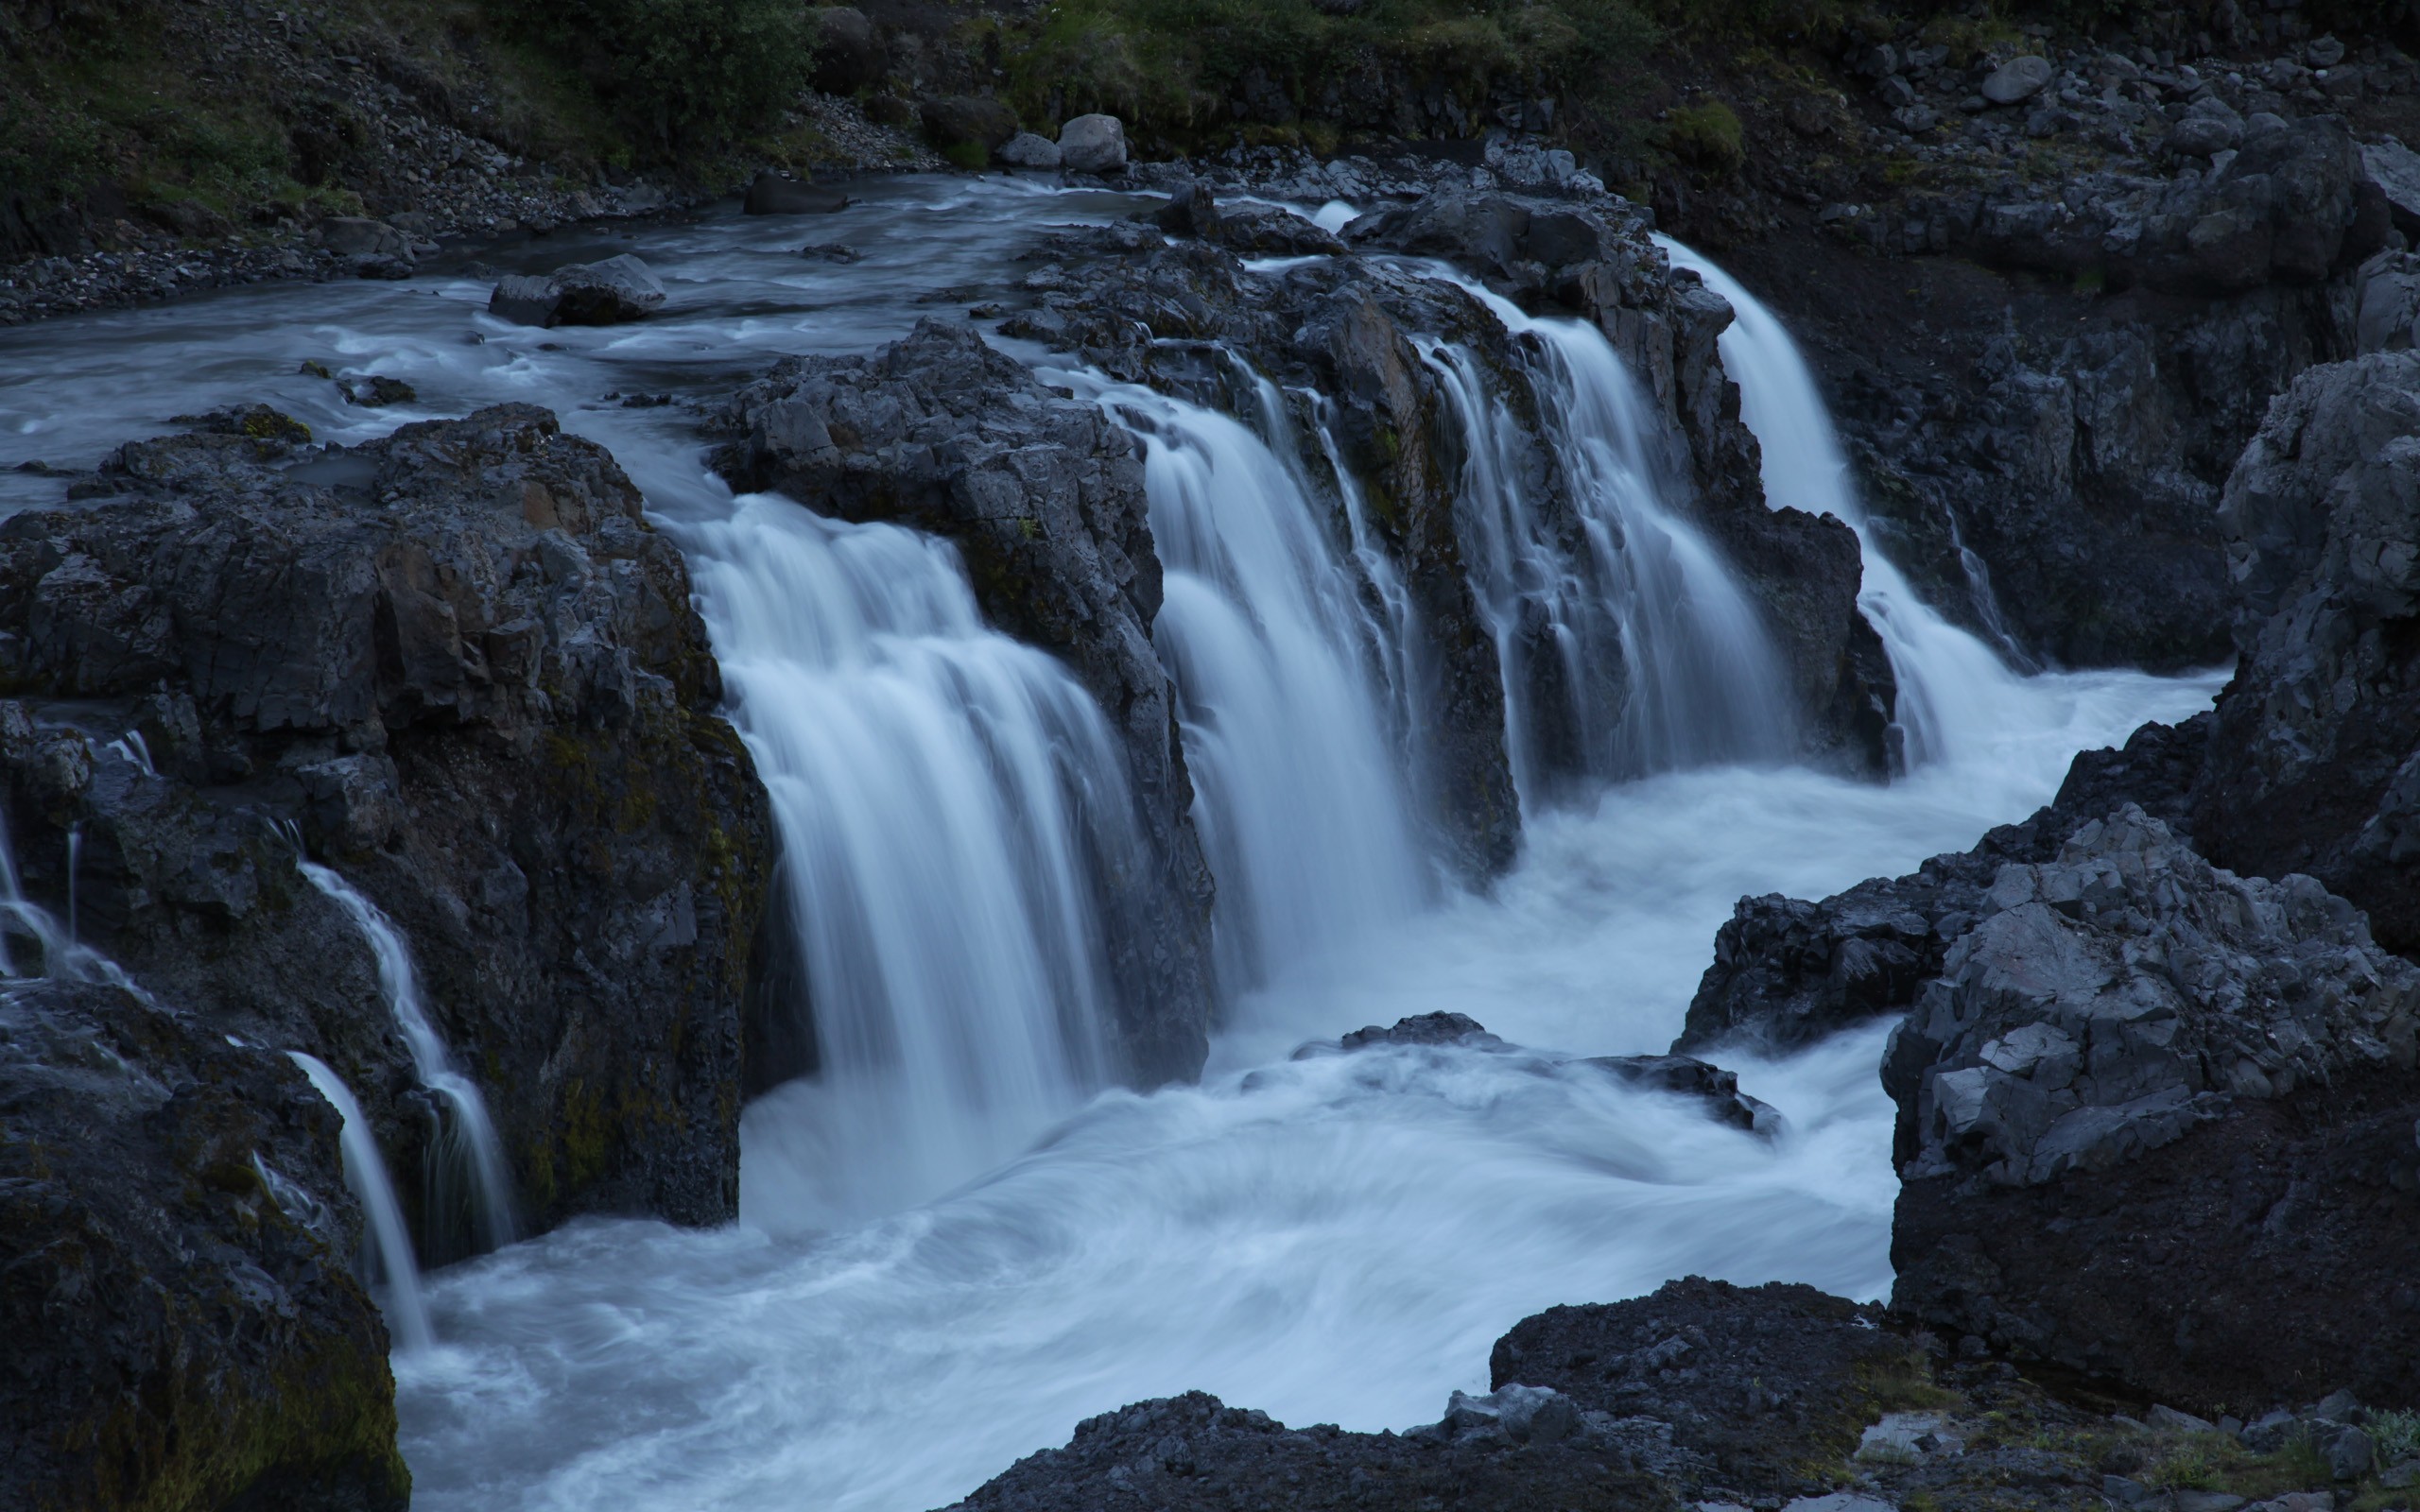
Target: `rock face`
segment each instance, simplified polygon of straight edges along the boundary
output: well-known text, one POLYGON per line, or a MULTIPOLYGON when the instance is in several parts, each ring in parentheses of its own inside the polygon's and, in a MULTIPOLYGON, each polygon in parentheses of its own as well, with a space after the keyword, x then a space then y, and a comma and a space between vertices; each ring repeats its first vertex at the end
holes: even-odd
POLYGON ((338 1169, 337 1114, 282 1054, 230 1043, 198 1020, 106 983, 36 979, 0 987, 0 1313, 9 1346, 0 1389, 0 1503, 27 1508, 268 1506, 399 1512, 409 1503, 409 1476, 397 1449, 385 1324, 351 1271, 362 1220, 338 1169))
MULTIPOLYGON (((661 307, 667 297, 665 288, 640 258, 623 253, 592 265, 569 265, 544 278, 515 274, 501 280, 491 296, 490 312, 516 323, 549 328, 560 325, 605 325, 640 318, 661 307)), ((757 189, 752 185, 751 203, 756 202, 757 189)))
POLYGON ((1870 880, 1818 903, 1772 895, 1742 899, 1717 936, 1714 960, 1702 978, 1674 1052, 1694 1054, 1723 1043, 1743 1043, 1769 1051, 1791 1049, 1882 1014, 1908 1011, 1956 944, 1985 912, 1985 896, 2001 865, 2053 860, 2066 835, 2085 819, 2130 801, 2180 827, 2208 743, 2210 717, 2203 714, 2178 728, 2147 723, 2119 749, 2080 753, 2053 803, 2019 824, 1998 827, 1968 851, 1933 857, 1909 877, 1870 880))
POLYGON ((2377 353, 2306 372, 2277 403, 2228 482, 2221 515, 2231 574, 2242 597, 2235 630, 2243 660, 2220 702, 2209 772, 2195 807, 2196 838, 2213 859, 2244 872, 2307 872, 2369 913, 2380 942, 2408 954, 2420 949, 2420 352, 2377 353))
POLYGON ((1126 1074, 1146 1085, 1196 1074, 1205 1053, 1212 990, 1208 929, 1213 884, 1190 818, 1191 795, 1169 687, 1150 639, 1162 590, 1136 445, 1097 407, 1060 396, 968 328, 927 320, 908 338, 869 357, 792 359, 734 398, 726 421, 745 438, 723 450, 719 463, 737 487, 778 490, 821 512, 856 521, 889 520, 950 539, 959 547, 985 614, 1005 632, 1061 656, 1098 701, 1125 749, 1150 874, 1111 879, 1101 902, 1120 1013, 1115 1037, 1126 1074))
MULTIPOLYGON (((79 930, 165 1003, 247 1042, 307 1051, 331 1064, 358 1094, 394 1171, 419 1174, 437 1125, 395 1027, 358 924, 297 873, 296 835, 394 920, 415 957, 429 1013, 488 1100, 528 1221, 543 1228, 581 1211, 648 1212, 689 1224, 727 1221, 735 1204, 742 1004, 771 852, 769 806, 744 748, 716 712, 721 687, 679 552, 644 524, 637 491, 603 450, 562 435, 547 411, 503 405, 458 421, 418 423, 357 450, 298 450, 300 426, 265 409, 215 418, 212 430, 128 445, 76 489, 93 507, 18 513, 0 531, 1 780, 26 889, 63 917, 72 878, 79 930)), ((424 1181, 398 1182, 430 1259, 460 1252, 454 1214, 423 1209, 424 1181)))
POLYGON ((2133 805, 2079 828, 2051 862, 2000 868, 1977 925, 1955 945, 1890 1045, 1884 1081, 1900 1109, 1895 1143, 1904 1179, 1893 1229, 1894 1307, 1924 1320, 2081 1369, 2117 1376, 2162 1400, 2214 1409, 2308 1398, 2324 1384, 2349 1384, 2370 1400, 2406 1400, 2420 1384, 2420 1323, 2394 1298, 2413 1293, 2397 1255, 2420 1212, 2419 1077, 2414 1071, 2420 970, 2375 946, 2360 912, 2308 877, 2244 880, 2212 867, 2133 805))

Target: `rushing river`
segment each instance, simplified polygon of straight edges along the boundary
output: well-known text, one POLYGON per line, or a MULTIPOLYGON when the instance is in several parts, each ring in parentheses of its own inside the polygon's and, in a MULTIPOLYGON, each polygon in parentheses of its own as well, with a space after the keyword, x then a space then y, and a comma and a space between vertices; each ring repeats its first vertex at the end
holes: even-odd
MULTIPOLYGON (((1893 1177, 1876 1027, 1778 1062, 1726 1057, 1789 1125, 1772 1143, 1716 1125, 1676 1098, 1622 1089, 1572 1057, 1664 1049, 1737 896, 1772 891, 1815 897, 1955 848, 2048 800, 2073 752, 2207 706, 2218 680, 2105 673, 2018 677, 1870 561, 1866 595, 1910 697, 1912 775, 1885 788, 1771 764, 1748 682, 1689 683, 1754 661, 1705 558, 1624 450, 1625 379, 1578 327, 1528 319, 1567 466, 1601 480, 1593 507, 1664 543, 1662 583, 1621 561, 1547 563, 1557 584, 1599 582, 1632 648, 1644 616, 1717 616, 1670 641, 1659 722, 1608 731, 1594 800, 1530 807, 1521 863, 1484 898, 1442 885, 1409 827, 1388 742, 1418 720, 1382 679, 1392 632, 1344 592, 1278 455, 1234 421, 1096 384, 1101 404, 1153 415, 1151 495, 1171 584, 1160 649, 1177 678, 1206 845, 1219 872, 1222 970, 1243 991, 1200 1085, 1143 1095, 1097 1089, 1098 941, 1079 902, 1080 856, 1123 842, 1054 807, 1056 792, 1122 782, 1096 714, 1056 664, 984 627, 951 553, 900 529, 818 522, 780 500, 733 497, 705 472, 691 415, 621 396, 716 397, 792 352, 863 351, 1005 288, 1045 227, 1129 213, 1132 199, 937 176, 867 184, 864 202, 826 218, 738 217, 489 251, 512 269, 637 250, 671 289, 666 312, 634 327, 534 332, 486 316, 487 281, 444 276, 242 291, 0 334, 0 462, 90 466, 112 444, 216 404, 267 401, 341 442, 501 400, 544 404, 614 453, 690 556, 740 725, 772 789, 795 866, 787 906, 814 962, 828 1074, 759 1100, 745 1124, 741 1223, 713 1233, 591 1219, 423 1279, 435 1344, 396 1357, 405 1443, 422 1508, 925 1508, 945 1503, 1098 1410, 1198 1386, 1291 1421, 1402 1428, 1437 1418, 1451 1388, 1483 1388, 1491 1340, 1544 1305, 1633 1296, 1685 1273, 1884 1295, 1893 1177), (1468 1013, 1516 1047, 1290 1055, 1306 1042, 1431 1009, 1468 1013), (416 405, 351 409, 302 360, 410 382, 416 405), (798 257, 807 239, 860 250, 848 266, 798 257)), ((1723 343, 1777 496, 1861 523, 1818 401, 1780 326, 1706 266, 1744 312, 1723 343)), ((0 510, 58 500, 55 479, 0 471, 0 510)), ((1582 641, 1590 604, 1559 607, 1582 641)), ((1528 569, 1511 541, 1504 592, 1528 569)))

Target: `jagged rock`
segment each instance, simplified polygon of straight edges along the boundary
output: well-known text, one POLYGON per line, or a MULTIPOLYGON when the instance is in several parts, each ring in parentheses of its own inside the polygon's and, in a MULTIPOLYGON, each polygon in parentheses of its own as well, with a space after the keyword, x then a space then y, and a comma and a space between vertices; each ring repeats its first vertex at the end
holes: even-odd
POLYGON ((2369 179, 2379 187, 2389 206, 2395 228, 2409 237, 2420 232, 2420 155, 2392 137, 2362 145, 2360 148, 2362 163, 2369 179))
POLYGON ((102 1508, 157 1504, 165 1486, 186 1506, 282 1505, 404 1512, 411 1481, 399 1452, 386 1327, 352 1272, 362 1219, 339 1172, 337 1116, 282 1054, 229 1041, 196 1020, 102 981, 10 980, 0 993, 0 1307, 9 1362, 0 1383, 0 1502, 15 1507, 102 1508))
POLYGON ((2151 722, 2135 730, 2123 749, 2079 753, 2053 802, 2019 824, 1998 827, 1968 851, 1931 857, 1913 875, 1870 880, 1818 903, 1772 895, 1741 899, 1717 936, 1714 961, 1703 973, 1673 1051, 1684 1055, 1736 1042, 1770 1051, 1791 1049, 1882 1014, 1906 1012, 1927 982, 1939 975, 1949 951, 1984 915, 1986 893, 2002 864, 2053 860, 2065 836, 2086 818, 2132 801, 2170 824, 2182 825, 2212 724, 2206 713, 2175 728, 2151 722))
POLYGON ((994 152, 996 160, 1011 166, 1037 170, 1055 170, 1063 165, 1063 156, 1059 146, 1047 138, 1028 131, 1019 131, 994 152))
POLYGON ((2420 354, 2404 350, 2310 369, 2277 403, 2229 480, 2220 517, 2240 601, 2235 631, 2243 661, 2220 702, 2210 769, 2195 807, 2196 838, 2221 865, 2266 875, 2306 871, 2367 912, 2383 944, 2411 953, 2420 943, 2420 354))
POLYGON ((1221 219, 1219 207, 1210 186, 1188 179, 1177 184, 1171 192, 1168 201, 1156 212, 1153 217, 1160 229, 1173 235, 1186 235, 1216 239, 1220 232, 1221 219))
POLYGON ((1372 1025, 1344 1035, 1339 1042, 1342 1049, 1349 1051, 1374 1045, 1433 1045, 1445 1044, 1483 1048, 1502 1045, 1503 1041, 1471 1018, 1459 1013, 1434 1012, 1402 1019, 1390 1028, 1372 1025))
POLYGON ((1239 207, 1221 207, 1218 235, 1219 243, 1247 257, 1342 255, 1346 249, 1341 239, 1304 216, 1274 207, 1248 205, 1239 207))
POLYGON ((1189 814, 1191 799, 1169 686, 1151 642, 1162 590, 1135 443, 1097 407, 1058 395, 967 327, 925 320, 908 338, 868 357, 790 359, 734 398, 724 422, 742 438, 722 451, 718 464, 738 488, 782 490, 809 507, 847 519, 896 521, 956 541, 986 614, 1003 631, 1058 654, 1095 696, 1125 748, 1152 874, 1108 879, 1101 905, 1117 994, 1115 1038, 1126 1074, 1146 1085, 1195 1075, 1204 1056, 1211 1004, 1208 927, 1212 884, 1189 814))
MULTIPOLYGON (((496 406, 461 421, 416 423, 361 448, 300 452, 290 432, 251 414, 200 433, 127 443, 93 480, 106 507, 20 512, 0 525, 0 682, 23 700, 0 704, 0 792, 26 889, 64 914, 71 829, 81 837, 76 908, 82 932, 165 1002, 247 1041, 316 1054, 355 1088, 394 1170, 418 1174, 435 1130, 357 925, 296 872, 295 833, 393 919, 414 953, 430 1013, 488 1100, 528 1221, 544 1228, 581 1211, 640 1211, 693 1224, 728 1221, 735 1205, 741 1007, 772 844, 769 805, 745 750, 717 713, 721 684, 679 551, 644 523, 639 493, 608 455, 530 406, 496 406)), ((425 1253, 446 1259, 461 1241, 415 1178, 399 1183, 425 1253)))
POLYGON ((490 312, 516 323, 549 328, 560 325, 604 325, 640 318, 661 307, 667 298, 665 288, 643 261, 626 252, 592 265, 570 265, 542 278, 516 274, 502 279, 492 293, 490 312))
POLYGON ((1097 174, 1113 173, 1127 166, 1128 151, 1122 122, 1115 116, 1099 113, 1080 115, 1063 124, 1058 141, 1063 164, 1069 171, 1097 174))
MULTIPOLYGON (((749 215, 776 215, 825 214, 838 211, 849 203, 848 196, 841 190, 795 179, 769 168, 761 170, 752 180, 744 198, 743 212, 749 215)), ((818 14, 833 14, 827 10, 818 14)))
POLYGON ((1885 1085, 1899 1108, 1895 1149, 1904 1178, 1894 1224, 1895 1309, 2194 1407, 2292 1398, 2323 1379, 2398 1397, 2413 1390, 2419 1326, 2391 1300, 2410 1286, 2393 1258, 2420 1211, 2411 1128, 2420 1101, 2414 1049, 2420 970, 2373 945, 2360 913, 2305 876, 2245 880, 2215 868, 2133 805, 2079 828, 2051 863, 2002 867, 1985 897, 1983 919, 1953 948, 1886 1053, 1885 1085))
POLYGON ((1582 1063, 1601 1068, 1622 1081, 1688 1096, 1703 1102, 1719 1121, 1769 1138, 1777 1137, 1784 1124, 1778 1109, 1738 1091, 1737 1074, 1685 1055, 1593 1057, 1582 1063))

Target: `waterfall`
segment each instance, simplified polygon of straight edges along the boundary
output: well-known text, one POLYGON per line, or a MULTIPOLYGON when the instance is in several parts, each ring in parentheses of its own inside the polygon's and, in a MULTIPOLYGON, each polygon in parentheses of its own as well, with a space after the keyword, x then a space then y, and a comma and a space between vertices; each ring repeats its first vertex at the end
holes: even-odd
POLYGON ((1735 308, 1736 319, 1719 339, 1724 366, 1740 388, 1742 418, 1759 440, 1768 504, 1835 515, 1858 534, 1865 570, 1859 606, 1885 644, 1898 686, 1897 710, 1910 765, 1946 762, 1967 754, 1981 736, 2007 724, 2010 705, 2023 698, 2017 675, 1980 640, 1951 624, 1922 599, 1876 542, 1835 429, 1808 366, 1779 318, 1716 264, 1678 242, 1659 236, 1675 267, 1691 269, 1735 308))
POLYGON ((345 1083, 330 1067, 310 1055, 294 1050, 288 1056, 337 1111, 342 1123, 340 1149, 345 1178, 360 1202, 367 1221, 366 1246, 383 1290, 382 1307, 400 1350, 422 1350, 432 1343, 433 1335, 422 1294, 410 1236, 369 1123, 345 1083))
POLYGON ((1551 796, 1558 785, 1591 793, 1605 781, 1720 762, 1785 759, 1794 747, 1793 717, 1778 657, 1756 610, 1712 545, 1668 504, 1685 488, 1671 456, 1671 442, 1608 340, 1584 321, 1534 318, 1479 285, 1456 279, 1502 321, 1524 358, 1530 400, 1577 517, 1578 541, 1566 540, 1525 489, 1508 451, 1526 422, 1484 385, 1477 357, 1454 345, 1433 344, 1426 352, 1464 427, 1463 517, 1475 541, 1472 581, 1497 644, 1508 705, 1508 742, 1525 808, 1551 796))
MULTIPOLYGON (((1409 917, 1426 896, 1429 872, 1415 841, 1379 668, 1401 662, 1385 627, 1373 623, 1289 457, 1296 451, 1231 418, 1132 386, 1103 387, 1100 401, 1144 440, 1150 524, 1166 577, 1154 637, 1177 694, 1187 764, 1197 791, 1194 817, 1219 887, 1215 919, 1220 975, 1231 990, 1264 984, 1274 973, 1379 926, 1409 917)), ((1273 431, 1284 422, 1273 388, 1258 385, 1260 421, 1273 431)))
POLYGON ((510 1179, 496 1133, 479 1089, 454 1066, 449 1048, 426 1012, 406 940, 382 911, 337 872, 298 855, 298 867, 312 885, 345 909, 372 951, 386 1005, 411 1055, 419 1083, 438 1097, 444 1109, 439 1139, 428 1153, 427 1237, 437 1256, 460 1246, 438 1244, 465 1214, 475 1249, 493 1249, 518 1237, 510 1179))
POLYGON ((747 1112, 742 1206, 753 1223, 812 1225, 920 1202, 992 1167, 1005 1151, 1029 1142, 1105 1078, 1100 1029, 1110 1006, 1098 878, 1146 870, 1123 762, 1094 699, 1055 659, 986 627, 955 549, 898 526, 835 523, 778 495, 738 497, 727 517, 683 527, 700 602, 723 671, 733 720, 752 751, 773 803, 784 850, 779 894, 803 954, 821 1075, 763 1096, 747 1112))

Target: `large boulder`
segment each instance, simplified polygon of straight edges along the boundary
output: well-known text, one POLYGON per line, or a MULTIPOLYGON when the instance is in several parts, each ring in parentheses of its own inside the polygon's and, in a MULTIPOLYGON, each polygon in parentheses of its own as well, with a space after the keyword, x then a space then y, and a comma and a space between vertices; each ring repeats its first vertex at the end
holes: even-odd
POLYGON ((819 8, 812 12, 816 23, 815 67, 810 79, 815 90, 837 95, 851 95, 879 81, 890 69, 890 52, 880 33, 863 11, 848 5, 819 8))
POLYGON ((999 98, 987 95, 958 95, 928 98, 920 105, 920 119, 926 140, 937 149, 968 166, 980 167, 1017 134, 1019 128, 1014 111, 999 98))
POLYGON ((1190 816, 1191 798, 1170 689, 1151 642, 1162 590, 1136 445, 1096 406, 1057 394, 968 327, 926 320, 908 338, 867 357, 792 359, 735 396, 724 420, 742 438, 720 453, 719 464, 737 488, 781 490, 817 511, 847 519, 892 521, 953 540, 964 557, 979 603, 997 628, 1061 656, 1096 697, 1122 744, 1149 855, 1148 874, 1107 878, 1100 905, 1117 1000, 1113 1037, 1124 1074, 1146 1086, 1196 1074, 1205 1056, 1212 998, 1208 917, 1213 885, 1190 816))
POLYGON ((2420 1389, 2420 1317, 2404 1256, 2420 1207, 2414 1029, 2420 1025, 2420 969, 2377 947, 2359 910, 2306 876, 2248 880, 2216 868, 2131 804, 2076 830, 2052 862, 2003 866, 1983 899, 1981 919, 1953 948, 1890 1043, 1884 1081, 1899 1110, 1894 1146, 1903 1179, 1893 1227, 1894 1308, 1933 1326, 2121 1382, 2156 1399, 2213 1411, 2310 1399, 2342 1384, 2372 1400, 2411 1400, 2420 1389))
POLYGON ((543 277, 513 275, 502 279, 492 293, 489 309, 494 315, 516 323, 549 328, 561 325, 602 325, 638 319, 662 307, 667 296, 663 284, 642 260, 627 252, 587 265, 569 265, 543 277))
MULTIPOLYGON (((490 1108, 527 1223, 543 1228, 582 1211, 645 1212, 696 1225, 727 1221, 735 1211, 742 1005, 773 845, 768 803, 744 747, 717 713, 721 684, 680 552, 644 522, 640 494, 608 455, 530 406, 497 406, 460 421, 417 423, 356 450, 303 446, 296 423, 263 408, 212 420, 210 430, 128 444, 75 490, 90 506, 20 512, 0 525, 0 793, 26 890, 63 916, 72 886, 79 929, 161 1000, 248 1042, 315 1054, 355 1089, 392 1169, 437 1170, 438 1111, 419 1085, 359 923, 297 871, 299 840, 390 918, 416 961, 426 1011, 490 1108)), ((434 1182, 400 1182, 424 1255, 460 1253, 456 1215, 428 1205, 434 1182)))
POLYGON ((9 980, 0 999, 0 1318, 8 1342, 0 1389, 0 1504, 77 1512, 139 1507, 273 1506, 404 1512, 411 1482, 399 1452, 386 1326, 351 1269, 363 1225, 339 1168, 337 1116, 283 1054, 231 1040, 199 1020, 104 980, 9 980))
POLYGON ((1063 124, 1058 142, 1063 166, 1070 171, 1096 174, 1110 174, 1125 168, 1129 157, 1122 121, 1114 115, 1096 113, 1077 116, 1063 124))
POLYGON ((2196 804, 2196 839, 2213 859, 2238 870, 2270 875, 2305 871, 2367 912, 2381 942, 2410 954, 2420 945, 2420 352, 2398 350, 2308 370, 2279 399, 2228 482, 2220 517, 2239 604, 2235 630, 2242 661, 2220 702, 2210 768, 2196 804))

